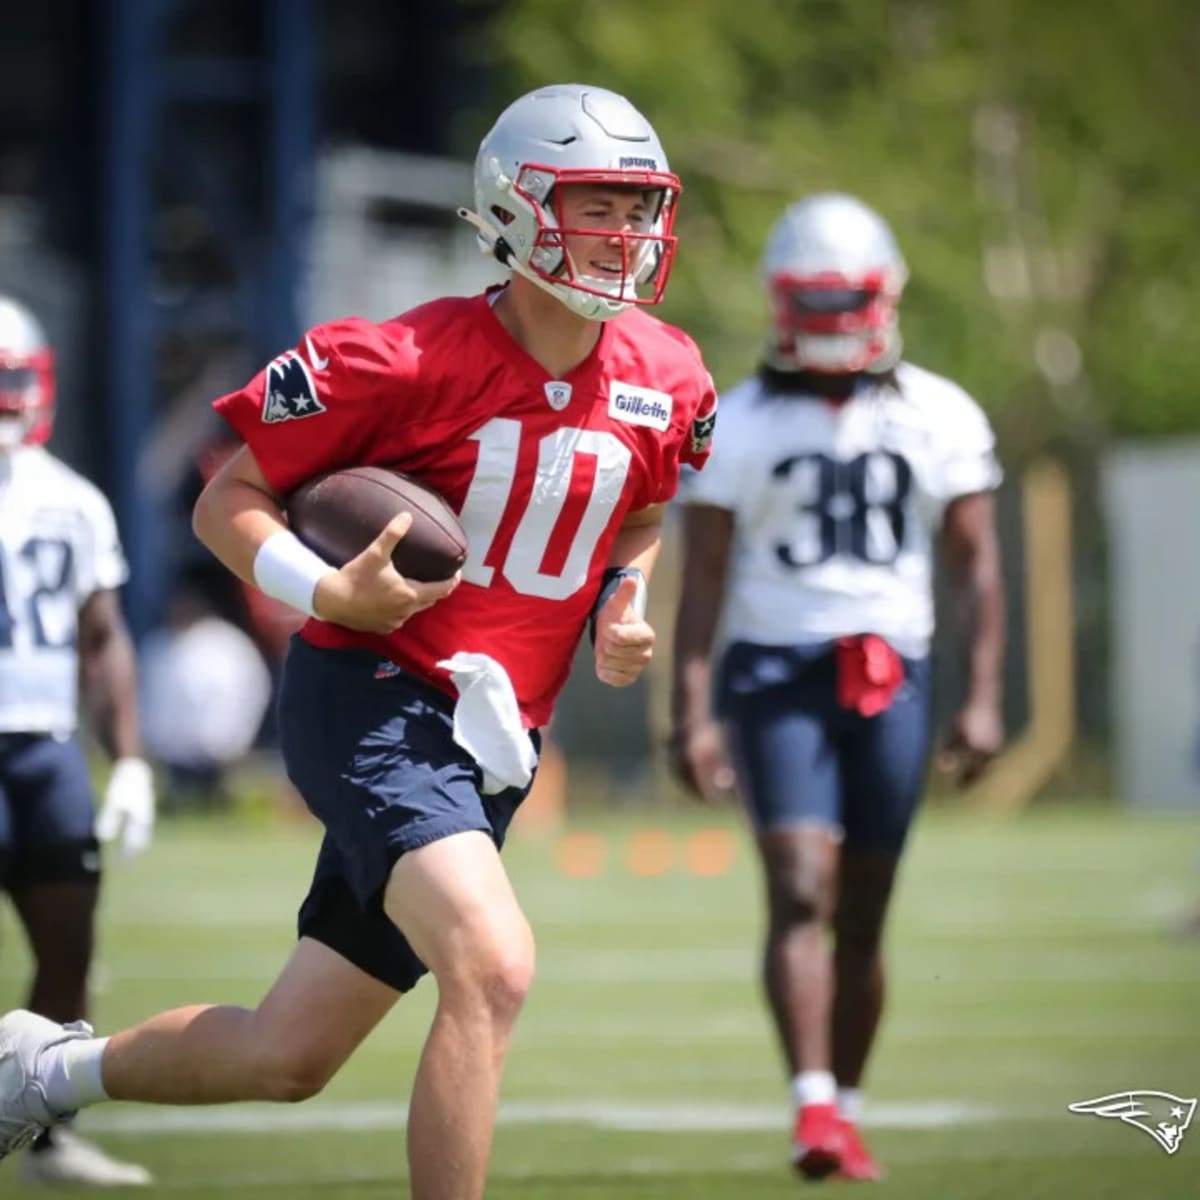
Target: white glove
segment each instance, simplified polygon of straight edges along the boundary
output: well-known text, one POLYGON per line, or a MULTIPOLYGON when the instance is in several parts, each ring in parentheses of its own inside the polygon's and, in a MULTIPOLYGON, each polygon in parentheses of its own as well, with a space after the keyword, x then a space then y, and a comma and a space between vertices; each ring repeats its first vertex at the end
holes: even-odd
POLYGON ((124 757, 114 762, 95 826, 96 837, 103 842, 109 842, 121 835, 121 858, 127 860, 141 853, 150 844, 155 817, 155 798, 153 774, 150 765, 142 758, 124 757))

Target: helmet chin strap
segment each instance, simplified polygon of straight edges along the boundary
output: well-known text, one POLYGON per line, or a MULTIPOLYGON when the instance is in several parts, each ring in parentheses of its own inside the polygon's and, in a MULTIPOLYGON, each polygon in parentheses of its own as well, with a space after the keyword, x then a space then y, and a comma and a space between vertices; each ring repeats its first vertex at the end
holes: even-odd
POLYGON ((460 206, 456 211, 458 216, 474 228, 485 247, 485 251, 503 266, 518 274, 562 303, 577 315, 593 320, 606 321, 619 315, 629 306, 628 302, 595 295, 569 288, 569 285, 551 282, 532 270, 515 256, 502 235, 476 212, 460 206), (590 311, 585 311, 577 305, 582 303, 590 311), (573 291, 575 295, 564 295, 564 291, 573 291))

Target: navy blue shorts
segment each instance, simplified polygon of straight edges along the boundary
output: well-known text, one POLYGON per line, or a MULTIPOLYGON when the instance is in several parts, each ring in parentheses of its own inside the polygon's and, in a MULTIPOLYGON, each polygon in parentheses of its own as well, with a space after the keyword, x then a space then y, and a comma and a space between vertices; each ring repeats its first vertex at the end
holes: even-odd
POLYGON ((741 642, 730 645, 721 663, 717 700, 740 789, 755 829, 760 832, 809 825, 825 826, 843 835, 843 845, 900 854, 923 791, 929 759, 931 728, 928 659, 904 660, 905 678, 888 710, 866 718, 837 704, 836 660, 831 647, 798 648, 762 646, 741 642))
POLYGON ((457 833, 478 829, 489 834, 500 848, 513 815, 529 789, 509 789, 487 797, 480 793, 481 771, 473 758, 453 741, 453 702, 450 697, 366 650, 321 649, 293 636, 283 673, 278 697, 278 728, 287 774, 325 830, 310 890, 299 913, 299 934, 321 941, 369 974, 400 991, 408 991, 427 969, 382 909, 382 894, 393 865, 404 853, 457 833))
POLYGON ((52 883, 97 878, 100 872, 100 858, 94 832, 94 796, 87 765, 76 739, 61 740, 47 734, 0 734, 0 885, 12 887, 33 883, 52 883))

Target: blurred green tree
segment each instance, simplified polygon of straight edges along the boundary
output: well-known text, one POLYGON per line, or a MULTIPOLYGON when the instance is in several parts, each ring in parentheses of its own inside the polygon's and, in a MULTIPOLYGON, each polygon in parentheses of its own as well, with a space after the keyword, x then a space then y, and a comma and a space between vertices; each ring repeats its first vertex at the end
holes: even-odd
MULTIPOLYGON (((1192 0, 1058 0, 659 0, 652 4, 615 0, 507 0, 486 32, 499 104, 537 84, 574 78, 626 93, 653 121, 686 188, 680 219, 681 252, 663 315, 694 333, 723 387, 755 365, 766 319, 756 265, 767 228, 788 202, 812 190, 850 190, 878 208, 894 225, 913 272, 903 314, 906 339, 913 360, 961 381, 992 412, 1012 461, 1064 443, 1094 447, 1106 436, 1166 434, 1200 429, 1200 260, 1192 237, 1200 201, 1200 22, 1192 0)), ((463 130, 468 153, 483 128, 463 130)))

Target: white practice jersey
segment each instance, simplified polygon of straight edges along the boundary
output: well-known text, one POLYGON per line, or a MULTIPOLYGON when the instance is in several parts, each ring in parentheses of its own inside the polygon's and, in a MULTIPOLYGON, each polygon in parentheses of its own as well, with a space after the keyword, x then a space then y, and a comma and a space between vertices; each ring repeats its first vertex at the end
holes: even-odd
POLYGON ((80 608, 94 592, 120 587, 128 575, 110 504, 98 489, 41 447, 22 447, 8 455, 0 455, 0 732, 46 732, 66 735, 77 727, 78 617, 80 608))
POLYGON ((724 608, 723 640, 798 646, 871 631, 885 638, 906 656, 927 654, 934 624, 932 587, 933 555, 944 508, 953 498, 995 488, 1001 479, 992 430, 980 407, 956 384, 904 362, 896 369, 897 386, 866 379, 850 399, 839 405, 801 394, 772 392, 756 377, 743 381, 720 399, 720 416, 711 459, 702 473, 688 473, 683 500, 731 510, 736 520, 724 608))

